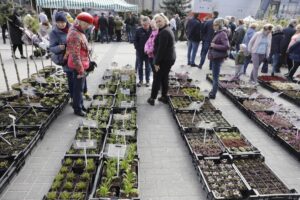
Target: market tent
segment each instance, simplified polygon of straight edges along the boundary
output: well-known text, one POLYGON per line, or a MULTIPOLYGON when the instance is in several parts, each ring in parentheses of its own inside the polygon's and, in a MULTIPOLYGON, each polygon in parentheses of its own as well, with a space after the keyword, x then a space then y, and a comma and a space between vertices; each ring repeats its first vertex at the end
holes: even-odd
POLYGON ((37 0, 37 6, 44 8, 61 8, 74 9, 89 8, 94 9, 109 10, 113 10, 117 12, 123 12, 130 11, 137 12, 138 10, 138 6, 136 5, 127 3, 125 0, 37 0))

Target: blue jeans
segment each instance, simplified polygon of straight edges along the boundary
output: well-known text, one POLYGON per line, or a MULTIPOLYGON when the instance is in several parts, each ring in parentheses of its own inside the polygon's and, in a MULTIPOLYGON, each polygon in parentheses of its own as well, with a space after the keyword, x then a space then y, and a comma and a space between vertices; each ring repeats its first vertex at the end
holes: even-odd
POLYGON ((108 34, 108 30, 106 29, 100 29, 100 33, 101 31, 100 36, 101 40, 100 38, 101 42, 105 41, 103 40, 104 36, 105 36, 107 43, 109 41, 108 34))
POLYGON ((277 73, 279 70, 281 63, 281 58, 279 53, 274 53, 272 57, 272 73, 277 73))
POLYGON ((203 65, 205 62, 206 57, 210 46, 210 42, 208 41, 203 41, 202 44, 201 55, 200 53, 201 58, 200 62, 200 66, 204 66, 203 65))
POLYGON ((195 64, 195 60, 196 54, 198 50, 199 44, 199 42, 189 41, 188 42, 188 52, 187 56, 188 64, 195 64))
POLYGON ((243 69, 245 75, 246 73, 247 68, 251 61, 251 56, 245 56, 244 64, 244 68, 243 69))
POLYGON ((213 81, 213 85, 212 89, 210 93, 212 96, 216 96, 216 95, 218 88, 218 84, 220 71, 221 65, 223 62, 223 60, 216 59, 218 60, 211 60, 212 68, 213 81))
POLYGON ((146 82, 149 82, 150 80, 151 66, 150 66, 148 57, 143 55, 144 56, 139 56, 138 72, 139 76, 139 81, 142 82, 143 80, 143 63, 145 63, 145 68, 146 78, 146 82))
POLYGON ((85 77, 78 79, 77 76, 78 74, 75 70, 73 73, 73 106, 74 112, 78 112, 82 111, 83 105, 83 91, 85 83, 85 77))
POLYGON ((131 27, 127 25, 125 25, 129 27, 126 27, 126 30, 128 42, 132 42, 133 40, 132 32, 131 31, 131 27))

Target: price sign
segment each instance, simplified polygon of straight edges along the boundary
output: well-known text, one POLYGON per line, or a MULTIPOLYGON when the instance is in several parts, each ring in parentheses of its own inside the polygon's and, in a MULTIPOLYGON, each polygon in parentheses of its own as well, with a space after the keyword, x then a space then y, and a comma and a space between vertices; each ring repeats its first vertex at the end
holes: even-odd
POLYGON ((211 122, 199 121, 201 122, 197 123, 196 127, 205 129, 210 130, 212 130, 216 125, 216 123, 215 122, 211 122))
POLYGON ((91 120, 83 119, 81 125, 84 126, 92 128, 98 128, 98 124, 97 121, 93 120, 91 120))
POLYGON ((79 140, 75 140, 73 144, 74 149, 85 149, 83 148, 90 149, 96 149, 97 147, 97 141, 95 140, 87 140, 83 141, 79 140))
POLYGON ((24 95, 31 96, 36 96, 35 93, 35 88, 31 87, 21 87, 21 90, 24 95))
POLYGON ((121 81, 129 81, 130 79, 129 75, 121 75, 121 81))
POLYGON ((126 145, 114 144, 108 144, 108 147, 106 155, 111 158, 124 158, 126 153, 127 146, 126 145))
POLYGON ((107 104, 108 100, 106 99, 102 99, 104 100, 99 101, 101 100, 94 100, 92 103, 93 106, 103 106, 107 104))
POLYGON ((130 95, 130 89, 128 88, 120 88, 120 92, 125 95, 130 95))
POLYGON ((123 108, 129 108, 134 106, 134 101, 121 101, 120 107, 123 108))
POLYGON ((195 110, 199 111, 204 104, 204 102, 196 101, 198 102, 193 102, 186 108, 189 110, 195 110))
POLYGON ((132 138, 135 134, 135 131, 133 130, 128 130, 122 129, 120 130, 115 130, 114 129, 113 134, 121 136, 132 136, 132 138))
POLYGON ((114 120, 120 121, 123 120, 130 120, 131 118, 131 114, 114 114, 113 116, 114 120))

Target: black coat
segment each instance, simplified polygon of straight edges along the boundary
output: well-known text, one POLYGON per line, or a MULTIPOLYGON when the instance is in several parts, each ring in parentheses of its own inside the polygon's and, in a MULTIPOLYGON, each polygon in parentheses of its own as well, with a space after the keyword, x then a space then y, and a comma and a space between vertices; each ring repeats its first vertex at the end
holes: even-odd
POLYGON ((113 35, 115 26, 114 18, 113 17, 109 17, 108 20, 108 31, 110 35, 113 35))
POLYGON ((23 32, 22 31, 19 27, 23 27, 23 25, 21 21, 19 16, 16 13, 9 17, 9 32, 12 44, 14 45, 18 45, 23 44, 22 40, 21 40, 23 32))
POLYGON ((175 63, 176 57, 175 46, 175 37, 173 32, 170 28, 169 26, 162 27, 164 28, 159 29, 159 32, 154 42, 154 63, 155 65, 164 66, 164 65, 172 67, 171 66, 175 63))
POLYGON ((213 38, 214 34, 215 30, 214 32, 213 25, 214 19, 212 19, 207 21, 206 21, 203 26, 202 33, 202 40, 207 42, 211 42, 213 38))
POLYGON ((100 30, 104 30, 108 28, 108 23, 107 19, 103 16, 102 15, 99 19, 99 24, 100 30))
POLYGON ((282 41, 281 42, 281 49, 282 51, 280 52, 285 53, 286 53, 287 49, 292 37, 295 33, 296 31, 294 27, 290 25, 288 27, 283 30, 284 37, 282 41))
POLYGON ((278 32, 273 34, 272 35, 271 50, 271 55, 275 54, 276 53, 281 53, 281 43, 284 37, 284 36, 283 32, 278 32))
POLYGON ((194 42, 200 42, 201 38, 201 28, 202 26, 200 21, 197 18, 193 18, 188 21, 186 29, 187 35, 188 40, 190 40, 194 42))
POLYGON ((233 35, 231 43, 232 46, 236 45, 240 45, 242 42, 245 35, 246 31, 244 27, 239 27, 239 29, 238 27, 234 33, 232 31, 233 35))
POLYGON ((148 55, 144 53, 144 48, 147 41, 150 36, 152 31, 150 30, 152 29, 146 30, 142 28, 138 28, 136 32, 134 40, 134 44, 135 48, 140 56, 144 56, 148 55))

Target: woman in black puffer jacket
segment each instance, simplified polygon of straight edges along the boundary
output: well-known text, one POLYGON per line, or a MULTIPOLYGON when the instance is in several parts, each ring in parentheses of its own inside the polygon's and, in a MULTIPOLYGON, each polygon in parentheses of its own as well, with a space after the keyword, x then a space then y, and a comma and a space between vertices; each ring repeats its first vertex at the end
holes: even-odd
POLYGON ((155 19, 158 29, 159 27, 159 32, 155 40, 154 49, 154 60, 153 79, 151 95, 147 102, 151 105, 155 105, 155 100, 157 97, 160 86, 162 89, 161 97, 157 99, 163 103, 167 103, 168 84, 169 73, 176 60, 175 46, 175 38, 173 33, 169 26, 169 21, 167 17, 162 13, 161 13, 154 16, 154 21, 155 19))

